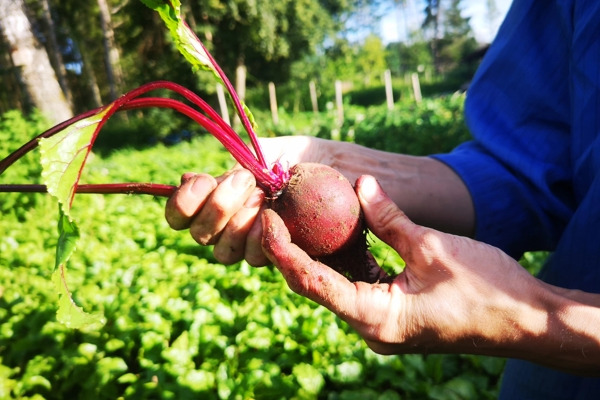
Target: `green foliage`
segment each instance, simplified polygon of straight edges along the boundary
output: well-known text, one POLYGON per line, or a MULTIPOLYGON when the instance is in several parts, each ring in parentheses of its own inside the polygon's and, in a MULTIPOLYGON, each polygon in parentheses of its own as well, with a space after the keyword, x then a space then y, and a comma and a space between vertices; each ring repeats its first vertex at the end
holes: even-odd
MULTIPOLYGON (((372 87, 349 91, 346 95, 350 104, 364 107, 377 106, 386 103, 386 97, 385 86, 378 85, 372 87)), ((395 86, 392 90, 395 101, 401 99, 402 94, 407 92, 404 87, 395 86)))
POLYGON ((389 67, 392 72, 400 76, 406 73, 416 72, 420 68, 431 67, 433 63, 430 46, 428 42, 420 40, 409 43, 399 43, 397 42, 388 44, 387 49, 387 56, 386 60, 389 67))
POLYGON ((386 55, 386 51, 383 45, 381 38, 373 34, 371 34, 365 38, 358 52, 357 62, 359 71, 363 77, 365 86, 369 86, 374 81, 382 82, 382 76, 387 67, 385 61, 386 55))
POLYGON ((112 110, 110 106, 98 113, 73 124, 51 137, 40 139, 39 146, 41 155, 42 173, 48 192, 58 200, 60 208, 58 226, 59 239, 56 248, 56 260, 52 280, 60 297, 57 315, 58 321, 72 328, 79 328, 85 325, 98 323, 103 324, 105 319, 100 315, 91 315, 84 312, 73 300, 67 284, 67 268, 66 264, 75 249, 80 236, 79 230, 71 215, 71 208, 75 193, 75 188, 79 181, 82 171, 90 152, 94 135, 105 116, 112 110))
POLYGON ((549 256, 549 253, 545 251, 540 251, 534 252, 525 253, 520 261, 519 261, 522 266, 526 269, 533 275, 537 275, 540 271, 544 263, 549 256))
POLYGON ((470 138, 470 134, 463 121, 463 109, 464 95, 455 95, 436 99, 425 99, 419 104, 404 102, 398 105, 392 112, 383 107, 370 108, 362 118, 354 127, 354 139, 357 143, 373 148, 394 152, 416 155, 424 155, 447 152, 470 138))
MULTIPOLYGON (((287 398, 310 399, 495 399, 504 359, 464 355, 429 355, 379 356, 370 351, 352 329, 328 311, 291 292, 277 271, 272 268, 255 269, 244 263, 227 267, 217 263, 209 248, 198 246, 186 232, 173 232, 164 221, 164 201, 141 196, 107 195, 78 195, 71 212, 81 221, 80 251, 71 257, 69 282, 75 300, 87 310, 104 314, 108 321, 102 328, 74 330, 56 322, 57 294, 50 283, 56 242, 56 203, 50 196, 37 195, 35 206, 21 204, 10 212, 4 212, 0 232, 0 399, 152 399, 169 398, 184 399, 287 398)), ((383 146, 401 142, 400 148, 417 154, 446 149, 454 145, 462 129, 462 96, 425 101, 422 105, 399 104, 393 113, 404 116, 398 119, 386 117, 387 109, 347 107, 348 122, 340 129, 347 140, 352 129, 358 142, 362 135, 383 146), (410 132, 410 117, 421 139, 408 135, 397 136, 397 132, 410 132), (381 131, 396 135, 389 143, 382 140, 381 131)), ((142 151, 118 150, 104 158, 95 155, 85 168, 82 183, 147 181, 176 184, 182 171, 195 171, 217 175, 233 165, 233 160, 213 137, 204 137, 173 147, 156 146, 142 151)), ((319 117, 282 115, 288 133, 329 134, 336 128, 334 113, 324 112, 319 117)), ((23 136, 43 123, 34 118, 27 120, 14 113, 2 120, 1 137, 23 136)), ((372 252, 386 270, 399 272, 405 266, 399 255, 371 236, 372 252)), ((521 263, 532 272, 538 270, 547 253, 528 253, 521 263)), ((0 205, 13 195, 0 193, 0 205)), ((267 128, 265 134, 277 133, 267 128)), ((26 163, 19 168, 27 172, 26 163)))
MULTIPOLYGON (((0 159, 2 159, 51 126, 38 111, 25 118, 20 111, 10 111, 0 115, 0 159)), ((41 173, 42 169, 39 160, 39 153, 30 153, 18 161, 0 176, 0 184, 23 184, 27 183, 34 184, 41 183, 41 173)), ((31 193, 5 193, 0 204, 0 211, 3 215, 12 215, 21 219, 28 209, 34 207, 41 196, 31 193)))
MULTIPOLYGON (((0 231, 0 398, 47 399, 80 398, 92 399, 197 398, 326 398, 339 399, 363 398, 384 399, 413 398, 495 398, 502 360, 469 356, 379 356, 368 350, 354 331, 327 310, 291 292, 277 271, 271 268, 254 269, 243 263, 228 267, 216 263, 209 249, 197 245, 186 232, 173 232, 163 219, 164 201, 141 196, 105 195, 79 195, 71 212, 81 221, 80 251, 71 257, 69 283, 75 300, 87 310, 103 313, 108 321, 99 331, 88 328, 76 331, 56 322, 57 295, 49 283, 57 237, 55 230, 55 202, 48 196, 41 196, 36 207, 26 209, 21 220, 10 214, 4 216, 0 231)), ((84 171, 82 182, 92 183, 128 181, 177 182, 181 173, 189 170, 217 174, 232 166, 233 160, 212 137, 206 137, 169 148, 160 145, 143 151, 117 150, 106 158, 94 157, 84 171)), ((400 258, 372 237, 374 255, 387 269, 399 271, 404 265, 400 258)))

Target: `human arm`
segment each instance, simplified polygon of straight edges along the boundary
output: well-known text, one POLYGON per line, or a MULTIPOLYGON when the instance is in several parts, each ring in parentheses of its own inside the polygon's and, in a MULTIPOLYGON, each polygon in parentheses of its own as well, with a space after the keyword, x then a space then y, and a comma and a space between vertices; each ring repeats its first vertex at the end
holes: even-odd
MULTIPOLYGON (((474 230, 474 212, 469 193, 459 177, 445 164, 427 157, 415 157, 369 149, 352 143, 337 142, 311 137, 285 137, 260 140, 269 160, 280 159, 283 164, 295 165, 300 162, 319 162, 334 167, 353 182, 362 174, 374 175, 397 204, 414 220, 421 224, 457 234, 471 236, 474 230)), ((214 178, 208 175, 185 174, 182 178, 182 185, 167 203, 166 212, 167 222, 175 229, 189 229, 193 238, 202 245, 215 244, 214 253, 218 260, 227 264, 245 259, 252 265, 266 265, 268 261, 262 252, 260 244, 262 229, 260 218, 256 218, 261 209, 264 194, 257 188, 252 176, 248 172, 235 169, 220 177, 214 178), (233 182, 239 182, 241 186, 233 186, 233 182)))
POLYGON ((446 234, 414 224, 385 194, 372 178, 361 178, 357 184, 357 190, 368 226, 374 234, 393 247, 406 261, 406 269, 389 284, 352 283, 331 269, 313 260, 289 241, 287 230, 277 215, 270 211, 263 213, 263 246, 266 254, 281 272, 292 290, 325 306, 351 325, 374 351, 384 354, 415 353, 469 353, 526 359, 549 367, 573 373, 600 376, 600 295, 566 290, 549 285, 533 277, 515 261, 497 248, 463 237, 446 234))

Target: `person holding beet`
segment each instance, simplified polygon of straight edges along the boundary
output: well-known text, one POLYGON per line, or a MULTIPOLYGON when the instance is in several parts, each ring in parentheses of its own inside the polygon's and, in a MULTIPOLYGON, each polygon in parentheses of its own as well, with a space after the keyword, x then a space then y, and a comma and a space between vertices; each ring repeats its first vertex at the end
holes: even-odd
POLYGON ((185 174, 180 187, 167 203, 166 218, 173 229, 189 229, 193 238, 203 245, 214 244, 214 255, 223 264, 246 260, 254 267, 274 263, 294 291, 330 309, 359 332, 371 349, 382 354, 421 353, 467 353, 509 357, 500 394, 501 399, 598 399, 600 386, 600 2, 515 0, 469 89, 465 107, 466 119, 474 138, 448 154, 418 157, 381 152, 356 145, 305 137, 276 138, 261 141, 267 155, 274 160, 281 156, 282 163, 317 162, 333 166, 355 184, 369 230, 396 250, 406 262, 406 269, 390 283, 353 282, 313 259, 289 241, 289 233, 279 217, 264 207, 264 195, 248 171, 236 168, 218 179, 207 175, 185 174), (537 278, 530 275, 516 261, 525 251, 554 251, 537 278))

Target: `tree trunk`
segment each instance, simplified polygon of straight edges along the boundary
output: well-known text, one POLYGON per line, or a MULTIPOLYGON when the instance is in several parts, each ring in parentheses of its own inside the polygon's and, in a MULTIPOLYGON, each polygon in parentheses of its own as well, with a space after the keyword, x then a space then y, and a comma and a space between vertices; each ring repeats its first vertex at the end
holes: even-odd
POLYGON ((0 33, 0 68, 7 73, 0 74, 0 86, 3 90, 0 93, 0 113, 3 113, 13 109, 24 111, 24 106, 23 102, 24 98, 21 85, 20 86, 21 79, 20 79, 11 57, 10 51, 10 47, 6 42, 4 36, 0 33))
POLYGON ((62 56, 57 41, 55 27, 50 8, 49 0, 41 0, 43 12, 43 17, 47 27, 47 37, 50 43, 50 47, 48 54, 56 72, 59 84, 67 101, 72 109, 73 103, 70 89, 68 85, 67 75, 62 56))
POLYGON ((58 82, 55 72, 51 65, 46 51, 37 40, 32 31, 31 25, 27 17, 23 0, 0 0, 0 28, 10 48, 12 59, 16 68, 20 68, 23 82, 32 105, 40 109, 45 116, 55 123, 60 122, 72 117, 72 113, 58 82))
POLYGON ((82 75, 86 85, 91 95, 90 97, 93 107, 96 108, 102 106, 102 100, 99 87, 94 70, 89 57, 87 53, 82 46, 79 46, 82 59, 83 66, 82 67, 82 75))
POLYGON ((115 44, 114 33, 112 29, 111 14, 106 0, 97 0, 100 11, 101 26, 103 34, 103 41, 105 56, 105 60, 108 83, 109 83, 110 97, 111 102, 117 99, 121 90, 122 82, 122 72, 120 66, 120 58, 118 49, 115 44))

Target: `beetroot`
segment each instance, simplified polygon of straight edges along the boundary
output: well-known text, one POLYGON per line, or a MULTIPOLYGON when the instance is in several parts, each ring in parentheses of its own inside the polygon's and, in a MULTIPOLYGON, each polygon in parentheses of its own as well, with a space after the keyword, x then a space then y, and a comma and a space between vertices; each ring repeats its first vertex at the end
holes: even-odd
POLYGON ((313 163, 303 163, 290 168, 291 178, 287 185, 280 195, 272 204, 272 209, 279 214, 290 232, 292 241, 313 257, 323 257, 332 255, 351 246, 361 235, 363 230, 360 205, 353 188, 349 181, 337 171, 325 165, 313 163))
POLYGON ((373 282, 379 278, 370 276, 376 266, 374 260, 369 256, 366 235, 366 230, 359 201, 351 184, 341 173, 326 165, 313 163, 302 163, 290 168, 290 180, 276 198, 271 201, 271 208, 279 214, 289 231, 292 241, 313 258, 324 263, 353 281, 373 282))

